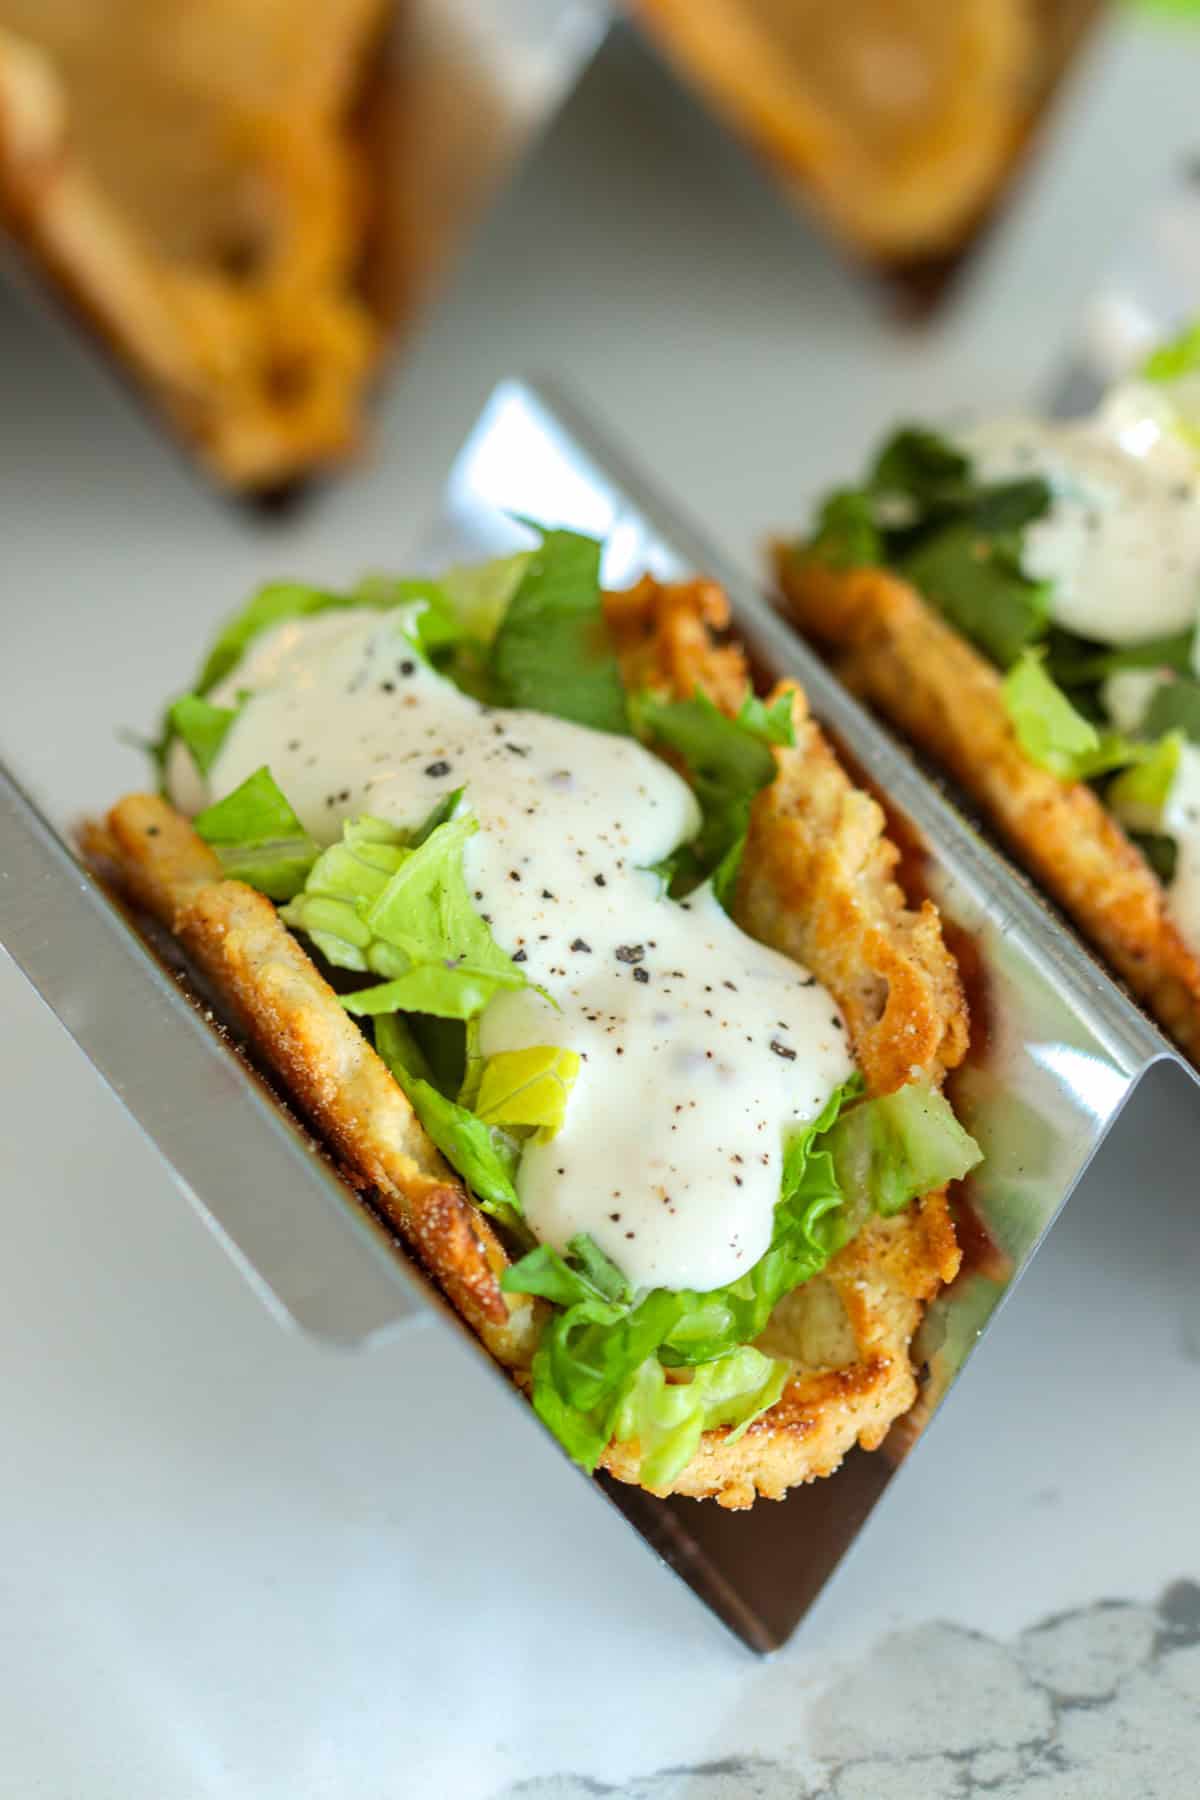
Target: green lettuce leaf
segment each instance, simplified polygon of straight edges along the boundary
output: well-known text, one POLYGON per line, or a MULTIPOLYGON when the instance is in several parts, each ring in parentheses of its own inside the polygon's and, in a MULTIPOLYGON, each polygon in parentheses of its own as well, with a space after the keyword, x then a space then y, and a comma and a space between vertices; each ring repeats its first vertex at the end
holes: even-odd
POLYGON ((1170 732, 1180 732, 1191 742, 1200 744, 1200 680, 1180 678, 1163 685, 1154 694, 1141 728, 1147 738, 1156 739, 1170 732))
POLYGON ((925 427, 909 425, 898 428, 880 449, 869 476, 868 489, 873 495, 891 500, 902 499, 914 508, 924 511, 954 507, 971 498, 973 491, 970 459, 960 448, 941 435, 925 427))
POLYGON ((815 531, 806 544, 797 548, 800 557, 810 557, 832 568, 841 570, 882 564, 886 559, 884 536, 876 520, 876 506, 873 496, 861 490, 841 489, 828 495, 819 509, 815 531))
POLYGON ((344 821, 341 841, 323 851, 309 871, 303 891, 281 910, 281 917, 290 928, 306 933, 332 966, 364 972, 372 968, 371 953, 376 940, 364 917, 367 909, 382 893, 390 879, 410 853, 411 835, 385 821, 368 814, 344 821))
POLYGON ((1185 327, 1172 339, 1157 347, 1146 356, 1141 368, 1141 373, 1145 379, 1158 383, 1169 383, 1200 371, 1200 318, 1185 327))
POLYGON ((905 426, 882 446, 862 488, 838 490, 821 507, 814 536, 796 551, 799 557, 813 556, 838 567, 872 564, 893 568, 908 579, 968 639, 1002 667, 1008 667, 1026 646, 1043 639, 1048 627, 1048 584, 1028 579, 1021 566, 1021 531, 1046 512, 1051 500, 1049 485, 1037 476, 991 484, 977 480, 971 458, 950 440, 921 427, 905 426))
POLYGON ((1025 648, 1044 636, 1048 625, 1051 583, 1031 580, 1022 571, 1019 547, 1007 534, 989 538, 970 523, 949 525, 925 539, 898 561, 898 570, 954 627, 1001 668, 1008 668, 1025 648))
POLYGON ((1022 749, 1035 763, 1065 780, 1086 780, 1132 761, 1138 749, 1117 733, 1102 733, 1072 705, 1071 701, 1047 674, 1042 657, 1037 652, 1026 650, 1012 666, 1002 682, 1002 699, 1022 749))
MULTIPOLYGON (((589 1263, 581 1252, 584 1240, 572 1240, 565 1255, 541 1244, 502 1276, 507 1291, 537 1293, 560 1309, 551 1319, 533 1363, 533 1398, 540 1415, 576 1460, 592 1469, 615 1432, 636 1383, 652 1398, 660 1394, 659 1377, 642 1372, 647 1357, 668 1368, 711 1368, 760 1336, 780 1299, 820 1272, 872 1212, 891 1215, 916 1197, 963 1175, 980 1160, 980 1151, 955 1118, 947 1102, 926 1084, 913 1083, 891 1095, 865 1101, 857 1074, 834 1093, 820 1115, 795 1133, 787 1146, 771 1245, 759 1262, 735 1282, 708 1293, 657 1288, 638 1298, 605 1257, 589 1263)), ((682 1423, 687 1401, 663 1397, 663 1428, 682 1423)), ((747 1399, 747 1419, 757 1415, 747 1399)))
POLYGON ((1047 640, 1046 670, 1056 682, 1067 688, 1097 685, 1111 675, 1130 670, 1170 670, 1185 677, 1191 674, 1194 631, 1190 629, 1134 645, 1111 647, 1080 638, 1066 631, 1054 630, 1047 640))
POLYGON ((1163 835, 1163 819, 1178 771, 1185 740, 1181 732, 1173 731, 1164 736, 1140 762, 1127 769, 1110 784, 1105 794, 1106 804, 1121 823, 1134 831, 1149 835, 1163 835))
POLYGON ((1174 838, 1166 834, 1141 832, 1130 829, 1130 836, 1160 881, 1165 886, 1170 886, 1176 876, 1178 861, 1178 845, 1174 838))
POLYGON ((636 1441, 640 1449, 639 1480, 647 1489, 665 1491, 695 1454, 704 1431, 722 1425, 734 1426, 726 1441, 733 1442, 780 1398, 792 1367, 787 1361, 774 1359, 747 1345, 669 1382, 659 1360, 651 1355, 640 1365, 619 1406, 613 1421, 613 1435, 621 1442, 636 1441))
POLYGON ((229 729, 237 715, 237 709, 215 706, 196 693, 182 696, 169 707, 167 714, 167 732, 178 736, 184 742, 200 774, 206 776, 219 753, 229 729))
POLYGON ((771 707, 749 694, 735 719, 727 716, 699 689, 690 699, 670 702, 646 691, 631 698, 631 708, 639 734, 676 752, 685 764, 686 775, 701 807, 702 825, 696 840, 675 858, 673 891, 677 892, 714 873, 714 890, 727 911, 734 892, 753 802, 758 793, 775 778, 776 766, 771 745, 794 743, 790 697, 784 694, 771 707))
POLYGON ((308 834, 264 764, 228 796, 197 815, 192 822, 197 833, 215 849, 227 877, 249 883, 276 901, 288 900, 300 891, 320 849, 308 834))
POLYGON ((484 1062, 471 1108, 485 1123, 514 1128, 535 1128, 542 1139, 550 1139, 563 1127, 569 1095, 582 1064, 577 1052, 553 1046, 541 1046, 498 1052, 484 1062))
POLYGON ((899 1212, 914 1199, 964 1176, 982 1160, 982 1150, 957 1119, 946 1098, 923 1081, 913 1081, 887 1095, 867 1099, 843 1111, 828 1133, 828 1151, 835 1169, 837 1183, 850 1209, 873 1210, 886 1217, 899 1212))
POLYGON ((525 974, 499 946, 472 903, 463 871, 463 847, 479 826, 473 817, 465 814, 437 826, 419 847, 408 850, 378 893, 361 906, 361 920, 370 937, 362 952, 370 969, 388 978, 380 985, 342 996, 342 1004, 354 1014, 373 1016, 395 1011, 427 1013, 467 1021, 479 1015, 497 992, 526 986, 525 974))
POLYGON ((429 1081, 426 1061, 405 1022, 392 1014, 375 1019, 375 1048, 405 1093, 429 1137, 476 1195, 482 1209, 528 1243, 529 1235, 522 1223, 521 1207, 515 1181, 520 1146, 503 1131, 485 1124, 471 1112, 445 1096, 429 1081))
POLYGON ((491 645, 488 668, 499 704, 550 713, 567 720, 619 735, 630 730, 620 669, 605 624, 599 582, 601 546, 597 541, 569 531, 544 529, 526 520, 541 536, 541 544, 529 557, 491 645))

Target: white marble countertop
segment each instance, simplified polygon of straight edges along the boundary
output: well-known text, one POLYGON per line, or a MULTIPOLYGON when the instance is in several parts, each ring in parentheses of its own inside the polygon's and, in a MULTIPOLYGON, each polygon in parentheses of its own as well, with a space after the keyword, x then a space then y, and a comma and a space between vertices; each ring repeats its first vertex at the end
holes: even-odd
MULTIPOLYGON (((86 1065, 6 963, 0 965, 0 1107, 4 1603, 0 1613, 0 1737, 4 1792, 24 1800, 485 1800, 630 1795, 656 1800, 949 1800, 987 1792, 1027 1800, 1171 1800, 1194 1793, 1200 1756, 1199 1492, 1196 1124, 1179 1119, 1183 1083, 1156 1091, 1079 1193, 865 1540, 789 1649, 763 1664, 739 1649, 534 1431, 514 1432, 514 1413, 451 1334, 419 1325, 363 1357, 338 1354, 283 1332, 267 1315, 86 1065)), ((456 444, 497 376, 531 368, 564 375, 714 534, 744 559, 896 415, 1012 402, 1042 386, 1118 238, 1196 141, 1200 38, 1127 27, 1098 48, 1059 113, 1048 152, 932 335, 899 328, 641 54, 622 42, 605 53, 533 166, 487 227, 448 303, 386 393, 373 460, 286 520, 257 522, 208 498, 70 344, 0 298, 0 561, 4 656, 0 746, 59 814, 100 802, 137 772, 109 726, 142 723, 191 663, 212 622, 258 577, 292 570, 329 579, 404 560, 456 444)))

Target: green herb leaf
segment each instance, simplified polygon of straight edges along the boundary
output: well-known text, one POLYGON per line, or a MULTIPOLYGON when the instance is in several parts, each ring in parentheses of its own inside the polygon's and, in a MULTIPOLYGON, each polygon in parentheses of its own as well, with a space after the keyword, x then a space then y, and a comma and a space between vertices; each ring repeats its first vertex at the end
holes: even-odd
POLYGON ((540 546, 529 557, 492 644, 488 667, 500 703, 547 713, 600 730, 624 735, 629 731, 624 688, 604 618, 599 583, 601 544, 573 532, 543 529, 527 521, 541 536, 540 546))
POLYGON ((237 709, 215 706, 196 693, 180 697, 167 711, 167 734, 177 734, 187 747, 200 774, 206 777, 221 748, 229 729, 237 715, 237 709))
POLYGON ((885 561, 884 539, 875 519, 875 507, 871 496, 861 490, 843 489, 829 495, 820 507, 815 533, 796 552, 801 558, 810 557, 832 568, 841 569, 879 565, 885 561))
POLYGON ((969 523, 949 525, 924 540, 898 563, 899 572, 957 629, 1002 668, 1008 668, 1025 648, 1044 635, 1049 620, 1050 583, 1031 580, 1022 571, 1018 547, 1006 537, 990 538, 969 523))
POLYGON ((971 496, 971 461, 952 441, 922 426, 903 426, 887 440, 878 454, 869 477, 868 487, 877 496, 901 497, 922 510, 956 504, 971 496))
POLYGON ((691 847, 699 874, 720 873, 715 885, 721 904, 728 904, 734 890, 752 805, 759 791, 773 780, 777 769, 770 745, 792 742, 791 701, 786 694, 770 708, 748 696, 736 720, 723 713, 699 690, 687 701, 666 701, 646 691, 634 697, 631 704, 639 733, 680 755, 702 811, 701 831, 691 847))
POLYGON ((1171 670, 1183 676, 1191 675, 1194 631, 1188 630, 1128 646, 1108 647, 1061 630, 1052 631, 1047 641, 1046 667, 1053 679, 1064 687, 1088 686, 1100 683, 1110 675, 1130 670, 1171 670))
POLYGON ((194 829, 218 854, 227 877, 249 883, 276 901, 290 899, 300 891, 319 851, 264 764, 228 796, 194 817, 194 829))

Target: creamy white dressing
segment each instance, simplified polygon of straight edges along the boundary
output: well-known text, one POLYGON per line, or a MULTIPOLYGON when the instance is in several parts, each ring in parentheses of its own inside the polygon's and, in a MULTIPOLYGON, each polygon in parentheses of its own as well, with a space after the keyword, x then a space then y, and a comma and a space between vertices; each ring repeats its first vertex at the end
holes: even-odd
POLYGON ((1064 424, 1022 418, 999 420, 975 428, 962 437, 981 477, 991 482, 1041 475, 1052 486, 1053 501, 1046 515, 1023 529, 1022 567, 1030 578, 1051 581, 1050 614, 1055 624, 1103 643, 1122 647, 1193 627, 1200 607, 1200 485, 1195 457, 1148 413, 1136 414, 1132 400, 1114 396, 1109 408, 1087 421, 1064 424))
POLYGON ((561 1249, 576 1232, 588 1232, 635 1286, 711 1289, 744 1274, 768 1248, 788 1130, 815 1115, 853 1066, 843 1021, 828 992, 795 963, 743 934, 705 889, 681 904, 662 898, 651 866, 695 832, 699 818, 694 796, 673 770, 635 742, 532 712, 485 708, 436 674, 410 647, 412 608, 385 615, 356 609, 293 621, 262 636, 211 699, 224 705, 251 691, 204 783, 183 752, 168 767, 172 798, 188 810, 223 797, 265 763, 309 831, 324 845, 339 838, 342 820, 367 811, 406 828, 420 824, 440 797, 461 786, 480 827, 465 848, 464 869, 477 906, 498 941, 553 998, 553 1006, 530 988, 494 999, 480 1022, 484 1053, 551 1043, 577 1051, 582 1061, 562 1129, 549 1143, 528 1143, 516 1178, 526 1216, 539 1237, 561 1249))

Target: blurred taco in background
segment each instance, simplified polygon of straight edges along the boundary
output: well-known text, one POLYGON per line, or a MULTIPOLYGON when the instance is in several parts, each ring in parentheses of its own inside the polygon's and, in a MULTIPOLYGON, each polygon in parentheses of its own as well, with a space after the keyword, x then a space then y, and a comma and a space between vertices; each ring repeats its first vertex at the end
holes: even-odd
POLYGON ((752 144, 799 197, 826 219, 850 246, 873 261, 897 265, 946 255, 959 249, 1000 188, 1084 29, 1099 9, 1092 0, 841 0, 629 0, 633 11, 672 62, 752 144))
POLYGON ((947 436, 919 426, 903 427, 883 446, 860 486, 830 493, 808 533, 775 547, 775 569, 787 608, 801 629, 828 652, 843 679, 954 779, 1163 1026, 1196 1061, 1200 1055, 1200 326, 1151 354, 1135 377, 1115 385, 1092 416, 1066 422, 1027 417, 998 419, 947 436))
POLYGON ((376 330, 352 287, 362 249, 366 202, 345 121, 386 9, 381 0, 13 0, 0 0, 0 219, 40 269, 66 290, 213 474, 232 489, 268 489, 347 454, 359 440, 361 396, 376 348, 376 330))

